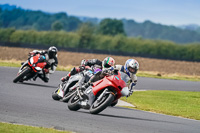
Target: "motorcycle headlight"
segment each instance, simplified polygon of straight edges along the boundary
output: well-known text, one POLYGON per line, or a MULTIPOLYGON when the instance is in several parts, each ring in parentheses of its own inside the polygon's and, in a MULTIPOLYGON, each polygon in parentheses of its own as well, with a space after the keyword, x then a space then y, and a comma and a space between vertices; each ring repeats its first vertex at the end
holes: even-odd
POLYGON ((39 71, 43 69, 39 67, 35 67, 36 70, 39 71))
POLYGON ((129 94, 129 90, 128 87, 124 87, 121 91, 122 96, 127 96, 129 94))

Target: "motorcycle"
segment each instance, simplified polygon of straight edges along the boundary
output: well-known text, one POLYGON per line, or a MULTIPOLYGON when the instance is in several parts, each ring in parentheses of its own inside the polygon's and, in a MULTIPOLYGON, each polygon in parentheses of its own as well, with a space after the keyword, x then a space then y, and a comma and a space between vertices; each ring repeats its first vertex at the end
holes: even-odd
POLYGON ((68 81, 66 81, 58 85, 58 87, 52 94, 52 98, 55 100, 62 100, 64 102, 68 102, 69 99, 72 94, 73 96, 73 93, 76 89, 78 85, 80 80, 84 77, 84 75, 81 71, 81 73, 76 74, 70 77, 68 81))
POLYGON ((97 114, 104 110, 105 109, 113 103, 115 103, 119 98, 123 96, 127 96, 129 94, 129 90, 128 89, 127 84, 130 79, 128 75, 120 71, 116 71, 115 69, 115 71, 109 74, 102 79, 93 83, 92 86, 89 87, 85 90, 84 91, 79 88, 77 89, 76 93, 72 96, 68 102, 68 109, 74 111, 76 111, 82 108, 85 109, 89 110, 91 114, 97 114))
POLYGON ((28 60, 26 62, 22 63, 22 66, 20 68, 16 77, 13 81, 14 83, 26 81, 36 76, 37 76, 37 74, 43 70, 47 63, 45 62, 37 63, 40 57, 40 54, 38 54, 34 56, 29 56, 28 60))
MULTIPOLYGON (((97 73, 97 71, 96 69, 94 73, 94 68, 91 68, 87 67, 87 69, 81 72, 71 76, 68 81, 66 81, 58 85, 58 87, 52 94, 52 98, 55 100, 62 100, 64 102, 68 102, 69 99, 75 94, 77 87, 81 86, 82 84, 87 82, 95 73, 96 71, 97 73)), ((98 69, 99 72, 100 70, 98 69)))

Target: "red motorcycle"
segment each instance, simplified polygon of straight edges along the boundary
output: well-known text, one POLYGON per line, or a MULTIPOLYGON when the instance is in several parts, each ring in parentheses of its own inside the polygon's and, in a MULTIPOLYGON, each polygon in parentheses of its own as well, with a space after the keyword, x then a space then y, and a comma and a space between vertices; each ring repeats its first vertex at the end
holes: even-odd
POLYGON ((22 82, 30 79, 36 76, 37 76, 38 73, 43 70, 47 63, 45 62, 37 63, 40 57, 40 54, 38 54, 34 56, 30 56, 26 62, 22 63, 22 66, 20 68, 18 73, 16 77, 13 81, 15 83, 19 81, 20 82, 22 82))
POLYGON ((102 79, 93 83, 93 85, 89 87, 84 91, 80 90, 82 89, 77 89, 77 91, 74 96, 72 96, 68 103, 68 108, 73 111, 76 111, 82 108, 85 109, 89 110, 91 114, 97 114, 104 110, 105 109, 113 103, 117 101, 121 96, 126 96, 130 93, 126 84, 130 79, 128 75, 120 71, 115 71, 111 73, 113 74, 109 74, 102 79))

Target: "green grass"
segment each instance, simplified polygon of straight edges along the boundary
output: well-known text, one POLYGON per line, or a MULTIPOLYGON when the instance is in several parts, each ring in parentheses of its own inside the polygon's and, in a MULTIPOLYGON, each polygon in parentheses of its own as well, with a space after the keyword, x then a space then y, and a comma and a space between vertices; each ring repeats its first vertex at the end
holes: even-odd
MULTIPOLYGON (((168 79, 180 80, 195 81, 200 81, 200 76, 195 76, 179 75, 159 75, 158 73, 154 72, 149 72, 139 71, 137 75, 139 77, 149 77, 153 78, 168 79)), ((0 66, 15 67, 20 67, 21 65, 21 61, 12 60, 6 61, 8 60, 0 60, 0 66)), ((70 71, 73 66, 66 66, 68 67, 60 66, 58 64, 58 66, 57 70, 60 71, 70 71)))
MULTIPOLYGON (((6 61, 8 60, 0 60, 0 66, 9 67, 20 67, 21 65, 21 61, 12 60, 6 61)), ((73 66, 62 67, 64 66, 58 66, 57 70, 60 71, 70 71, 72 67, 73 66)))
POLYGON ((171 75, 173 74, 171 74, 161 75, 157 73, 153 72, 148 72, 138 71, 140 72, 136 75, 139 77, 149 77, 153 78, 166 79, 180 80, 193 81, 200 81, 200 76, 194 76, 182 75, 178 74, 180 75, 176 74, 171 75))
POLYGON ((56 130, 52 128, 50 128, 36 127, 21 125, 19 125, 7 123, 1 123, 0 121, 0 133, 72 133, 68 131, 62 131, 56 130))
POLYGON ((127 98, 123 98, 121 99, 132 104, 136 106, 135 110, 136 109, 148 111, 165 114, 169 115, 185 117, 185 118, 189 118, 193 119, 200 120, 200 92, 194 92, 176 91, 137 91, 133 93, 133 95, 126 99, 127 98))
POLYGON ((0 59, 0 66, 11 67, 20 67, 22 65, 18 62, 16 62, 8 61, 10 62, 6 61, 1 61, 0 59))

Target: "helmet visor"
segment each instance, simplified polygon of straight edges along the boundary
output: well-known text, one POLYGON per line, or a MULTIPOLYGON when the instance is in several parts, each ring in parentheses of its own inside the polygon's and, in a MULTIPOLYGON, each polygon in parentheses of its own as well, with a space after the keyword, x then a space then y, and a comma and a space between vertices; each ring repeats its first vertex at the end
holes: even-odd
POLYGON ((129 72, 134 73, 136 73, 136 69, 130 67, 128 68, 129 72))
POLYGON ((56 56, 56 52, 54 52, 50 51, 49 54, 49 58, 54 58, 56 56))
POLYGON ((112 67, 110 65, 106 63, 104 66, 106 68, 112 67))

